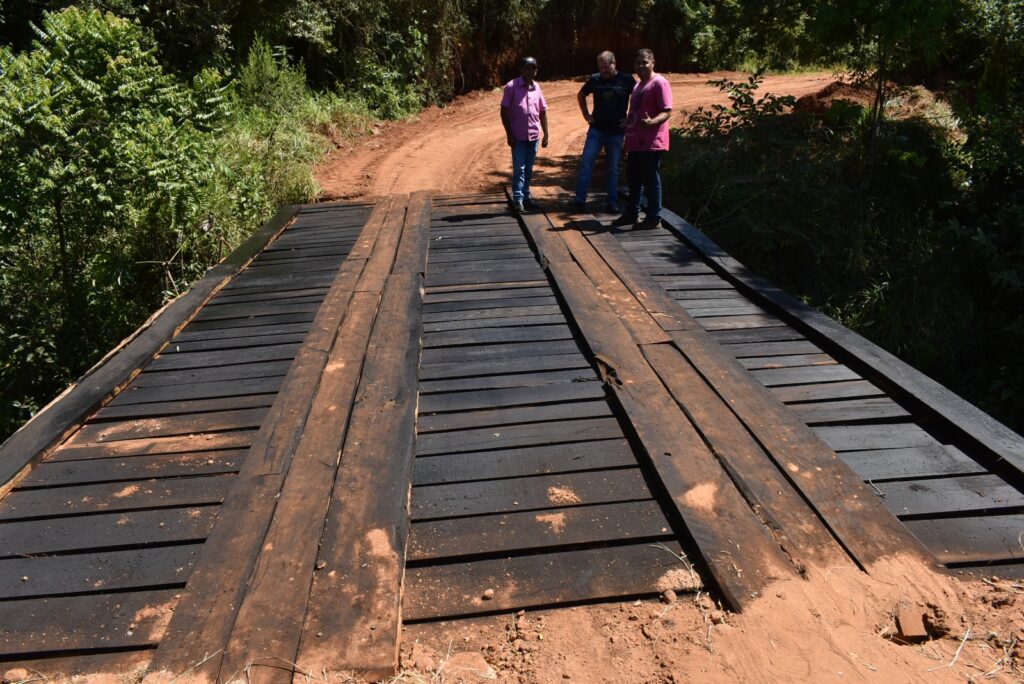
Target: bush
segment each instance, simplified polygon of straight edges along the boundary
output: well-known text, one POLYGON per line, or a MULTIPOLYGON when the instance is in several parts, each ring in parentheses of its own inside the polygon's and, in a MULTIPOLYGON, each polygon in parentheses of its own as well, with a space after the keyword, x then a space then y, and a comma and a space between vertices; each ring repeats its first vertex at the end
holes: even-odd
POLYGON ((265 44, 257 43, 235 82, 209 68, 187 83, 165 72, 157 61, 151 37, 135 23, 96 11, 72 8, 45 15, 31 49, 20 53, 0 46, 0 415, 0 437, 9 433, 142 321, 168 297, 178 294, 284 203, 308 201, 318 193, 311 167, 330 146, 329 138, 315 132, 357 131, 367 120, 366 108, 338 94, 314 95, 307 87, 302 69, 272 55, 265 44))

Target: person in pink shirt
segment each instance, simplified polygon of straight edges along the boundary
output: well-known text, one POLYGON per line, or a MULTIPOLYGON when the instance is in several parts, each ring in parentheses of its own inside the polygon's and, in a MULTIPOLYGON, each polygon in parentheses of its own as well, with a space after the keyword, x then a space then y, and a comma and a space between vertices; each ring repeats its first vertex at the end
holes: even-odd
POLYGON ((543 147, 548 147, 547 105, 539 84, 535 80, 538 66, 535 57, 525 57, 521 63, 521 75, 505 84, 501 107, 501 119, 512 154, 513 171, 512 176, 513 209, 522 213, 528 206, 531 210, 537 208, 529 193, 533 165, 536 157, 538 140, 543 147))
POLYGON ((634 225, 639 229, 659 227, 662 202, 660 167, 663 156, 669 148, 669 130, 668 121, 672 108, 672 92, 667 80, 654 72, 654 55, 650 49, 642 49, 637 52, 634 64, 635 72, 640 80, 631 95, 625 135, 625 149, 628 155, 626 167, 629 190, 628 206, 623 214, 612 223, 617 226, 634 225), (640 210, 641 193, 647 198, 647 210, 644 220, 638 223, 640 210))

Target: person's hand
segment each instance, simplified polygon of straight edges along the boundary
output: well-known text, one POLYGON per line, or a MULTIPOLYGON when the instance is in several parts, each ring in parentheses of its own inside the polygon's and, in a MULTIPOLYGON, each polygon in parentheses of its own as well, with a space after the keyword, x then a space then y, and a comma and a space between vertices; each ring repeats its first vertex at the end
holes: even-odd
POLYGON ((548 137, 546 134, 542 137, 541 146, 544 148, 548 147, 548 137))
POLYGON ((645 127, 654 127, 659 124, 653 120, 649 115, 645 115, 643 119, 641 120, 641 124, 645 127))
POLYGON ((585 114, 584 117, 588 124, 593 124, 594 120, 594 119, 593 115, 589 114, 585 114))
POLYGON ((511 134, 507 134, 507 143, 509 147, 514 147, 515 143, 515 141, 512 135, 511 134))

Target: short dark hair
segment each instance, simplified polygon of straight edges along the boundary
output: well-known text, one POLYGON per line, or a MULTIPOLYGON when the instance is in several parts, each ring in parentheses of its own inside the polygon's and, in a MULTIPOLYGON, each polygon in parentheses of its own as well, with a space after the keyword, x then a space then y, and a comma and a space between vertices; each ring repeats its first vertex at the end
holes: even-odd
POLYGON ((643 58, 647 59, 654 60, 654 54, 652 50, 647 48, 643 48, 638 50, 636 54, 636 58, 643 58))

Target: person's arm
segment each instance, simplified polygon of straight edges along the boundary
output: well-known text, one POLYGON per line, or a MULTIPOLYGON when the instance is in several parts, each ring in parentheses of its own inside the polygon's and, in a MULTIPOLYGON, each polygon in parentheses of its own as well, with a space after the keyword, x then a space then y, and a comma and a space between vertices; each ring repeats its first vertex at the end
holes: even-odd
POLYGON ((581 113, 588 124, 593 122, 593 117, 589 112, 586 100, 587 96, 586 89, 586 84, 584 84, 578 92, 577 97, 581 113))
POLYGON ((641 120, 641 124, 647 127, 656 127, 668 120, 671 114, 671 110, 664 110, 653 117, 645 116, 645 118, 641 120))
POLYGON ((542 129, 543 135, 541 143, 542 147, 548 147, 548 122, 546 112, 546 110, 540 112, 539 117, 542 129))
POLYGON ((510 147, 514 146, 514 139, 511 130, 509 117, 507 107, 501 106, 500 110, 501 120, 506 133, 507 143, 510 147))

